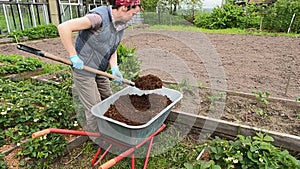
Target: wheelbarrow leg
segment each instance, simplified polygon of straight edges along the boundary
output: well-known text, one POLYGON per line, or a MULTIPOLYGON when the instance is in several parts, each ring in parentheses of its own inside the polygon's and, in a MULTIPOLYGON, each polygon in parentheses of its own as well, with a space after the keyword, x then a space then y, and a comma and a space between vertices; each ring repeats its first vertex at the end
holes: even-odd
POLYGON ((131 158, 131 169, 135 169, 135 157, 134 153, 132 153, 131 158))
POLYGON ((144 163, 144 165, 143 169, 146 169, 147 167, 148 162, 150 154, 152 147, 154 137, 152 137, 148 146, 148 148, 146 156, 144 163))
MULTIPOLYGON (((112 144, 110 144, 103 153, 97 161, 97 159, 101 152, 101 148, 99 147, 92 161, 92 166, 96 166, 99 162, 100 164, 100 162, 107 154, 111 148, 112 146, 112 144)), ((102 147, 103 146, 106 144, 104 140, 102 143, 102 147)))
POLYGON ((101 148, 99 147, 97 150, 96 154, 95 154, 93 159, 91 163, 92 167, 93 166, 97 165, 95 164, 97 159, 101 152, 101 148))
POLYGON ((162 131, 166 126, 164 123, 160 128, 151 135, 144 140, 140 143, 134 147, 131 148, 117 156, 112 159, 101 165, 98 169, 107 169, 113 166, 121 160, 126 157, 130 155, 130 154, 133 155, 133 156, 131 156, 133 161, 132 162, 132 169, 134 169, 134 154, 135 149, 139 148, 143 145, 150 140, 150 147, 148 147, 147 155, 146 159, 147 158, 145 162, 144 169, 146 168, 148 161, 148 160, 154 137, 156 135, 162 131))

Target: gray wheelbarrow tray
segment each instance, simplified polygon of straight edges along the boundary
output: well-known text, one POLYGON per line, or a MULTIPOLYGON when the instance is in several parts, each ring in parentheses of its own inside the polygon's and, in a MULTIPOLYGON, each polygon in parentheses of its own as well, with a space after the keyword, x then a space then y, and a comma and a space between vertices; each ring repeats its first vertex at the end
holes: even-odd
POLYGON ((119 141, 128 145, 136 145, 142 141, 149 136, 158 129, 159 129, 166 119, 177 102, 182 99, 182 94, 175 90, 164 87, 160 89, 150 90, 141 90, 135 87, 128 86, 99 103, 92 107, 91 111, 93 115, 97 117, 97 123, 100 133, 113 139, 119 141), (158 94, 164 96, 166 96, 173 102, 165 108, 154 117, 146 123, 142 125, 134 126, 126 124, 104 116, 105 112, 109 109, 110 105, 114 103, 120 96, 125 95, 136 95, 151 94, 153 93, 158 94))

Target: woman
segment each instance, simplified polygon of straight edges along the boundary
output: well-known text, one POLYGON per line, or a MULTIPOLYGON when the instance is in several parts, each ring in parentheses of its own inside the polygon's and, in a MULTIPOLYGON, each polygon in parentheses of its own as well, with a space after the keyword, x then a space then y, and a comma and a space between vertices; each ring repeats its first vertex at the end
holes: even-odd
POLYGON ((113 75, 119 77, 113 80, 122 85, 122 75, 118 68, 117 59, 117 48, 121 40, 124 31, 127 27, 127 22, 131 20, 135 14, 137 14, 142 8, 139 0, 109 0, 110 5, 98 7, 91 10, 85 16, 67 21, 58 25, 58 29, 62 43, 69 54, 73 67, 73 76, 76 92, 78 93, 80 101, 84 108, 86 120, 87 130, 92 132, 96 132, 98 131, 95 117, 91 114, 91 107, 113 94, 110 87, 108 78, 98 75, 83 70, 83 65, 88 66, 105 72, 109 66, 110 67, 113 75), (72 41, 72 33, 79 30, 75 44, 72 41))

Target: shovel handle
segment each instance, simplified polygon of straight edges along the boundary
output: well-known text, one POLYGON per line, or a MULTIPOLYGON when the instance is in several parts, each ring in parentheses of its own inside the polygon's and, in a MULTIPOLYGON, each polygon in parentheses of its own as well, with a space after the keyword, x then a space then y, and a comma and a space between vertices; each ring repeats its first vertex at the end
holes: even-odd
MULTIPOLYGON (((21 44, 17 44, 17 48, 24 51, 34 54, 39 56, 48 58, 59 62, 62 63, 72 66, 72 62, 70 60, 59 57, 41 50, 37 49, 21 44)), ((107 77, 113 79, 117 78, 117 77, 113 75, 96 69, 86 66, 85 65, 83 69, 90 72, 107 77)), ((121 81, 125 84, 127 84, 133 86, 135 85, 135 83, 126 79, 124 79, 121 81)))

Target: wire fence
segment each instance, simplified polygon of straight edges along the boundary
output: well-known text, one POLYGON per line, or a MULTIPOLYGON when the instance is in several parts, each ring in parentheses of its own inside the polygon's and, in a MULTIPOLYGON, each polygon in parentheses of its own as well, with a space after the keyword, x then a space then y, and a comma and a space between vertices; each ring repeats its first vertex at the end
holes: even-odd
POLYGON ((184 19, 184 17, 180 15, 172 15, 167 12, 145 12, 144 14, 143 12, 144 24, 153 25, 191 25, 191 23, 184 19))
MULTIPOLYGON (((29 28, 52 23, 50 16, 52 15, 50 9, 49 4, 47 0, 29 0, 25 1, 13 0, 0 0, 0 34, 4 35, 14 30, 23 30, 29 28)), ((72 0, 74 1, 66 0, 57 0, 57 6, 59 21, 62 22, 75 18, 83 16, 87 11, 91 9, 105 4, 103 0, 72 0)), ((182 18, 184 16, 176 15, 171 15, 166 11, 158 11, 154 12, 141 12, 136 15, 128 24, 137 24, 160 25, 188 25, 192 24, 182 18)))

